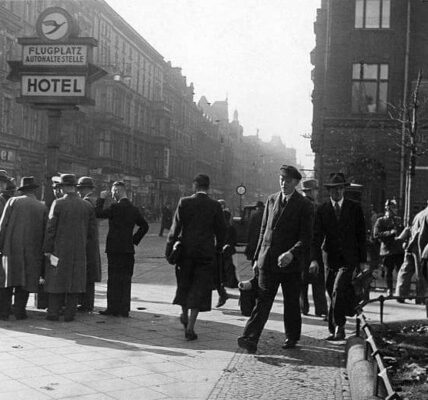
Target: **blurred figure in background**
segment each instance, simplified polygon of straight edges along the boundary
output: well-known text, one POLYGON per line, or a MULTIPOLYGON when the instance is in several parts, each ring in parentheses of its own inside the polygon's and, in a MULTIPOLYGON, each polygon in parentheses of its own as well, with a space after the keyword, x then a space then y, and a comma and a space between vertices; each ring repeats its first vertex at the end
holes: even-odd
POLYGON ((172 212, 170 203, 167 203, 162 207, 161 212, 161 220, 159 236, 161 237, 163 236, 163 232, 165 229, 168 230, 170 229, 172 222, 173 215, 172 212))
POLYGON ((373 229, 373 238, 380 240, 380 249, 379 254, 386 271, 387 296, 392 296, 394 291, 393 288, 393 275, 394 269, 399 270, 403 262, 404 257, 403 242, 399 237, 399 236, 403 229, 402 219, 396 215, 398 208, 395 200, 386 200, 385 205, 385 215, 377 219, 373 229))
POLYGON ((256 210, 251 217, 249 223, 248 227, 247 244, 244 252, 248 260, 253 261, 255 252, 257 247, 257 244, 259 240, 261 225, 264 209, 264 205, 262 201, 257 201, 256 206, 256 210))
MULTIPOLYGON (((308 289, 310 283, 312 286, 312 290, 315 313, 316 316, 327 316, 328 310, 326 295, 325 278, 324 266, 320 264, 320 268, 314 273, 310 273, 309 267, 310 265, 310 257, 307 253, 304 263, 302 279, 302 289, 300 297, 300 306, 301 312, 306 316, 309 312, 308 289)), ((319 189, 318 182, 316 179, 308 179, 302 182, 302 190, 305 198, 311 202, 314 208, 314 213, 316 213, 319 189)))

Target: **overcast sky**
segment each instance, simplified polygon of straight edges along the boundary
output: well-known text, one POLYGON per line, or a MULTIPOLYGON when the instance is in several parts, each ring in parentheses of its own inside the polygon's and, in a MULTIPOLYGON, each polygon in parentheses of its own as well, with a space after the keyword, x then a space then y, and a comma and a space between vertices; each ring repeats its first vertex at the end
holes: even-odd
POLYGON ((204 94, 210 102, 228 98, 230 118, 236 108, 239 113, 239 118, 245 135, 254 135, 258 129, 263 140, 269 140, 272 135, 280 135, 286 145, 297 149, 298 159, 307 168, 312 168, 313 162, 309 141, 300 135, 311 133, 312 108, 311 95, 313 87, 310 75, 312 67, 309 55, 315 44, 313 25, 321 0, 106 0, 109 4, 165 58, 181 68, 188 81, 195 84, 195 102, 204 94))

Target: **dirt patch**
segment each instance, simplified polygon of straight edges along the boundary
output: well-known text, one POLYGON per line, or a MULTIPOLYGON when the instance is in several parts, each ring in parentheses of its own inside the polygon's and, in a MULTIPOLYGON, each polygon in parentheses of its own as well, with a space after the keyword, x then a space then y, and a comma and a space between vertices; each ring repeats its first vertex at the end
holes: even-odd
POLYGON ((403 399, 414 400, 428 400, 428 319, 399 322, 373 326, 373 335, 384 361, 385 366, 389 368, 389 375, 393 387, 403 399))

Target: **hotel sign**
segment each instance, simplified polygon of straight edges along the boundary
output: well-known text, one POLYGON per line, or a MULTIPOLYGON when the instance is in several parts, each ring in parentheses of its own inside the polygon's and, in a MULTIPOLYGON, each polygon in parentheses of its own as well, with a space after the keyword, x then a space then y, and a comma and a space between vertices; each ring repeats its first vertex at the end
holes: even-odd
POLYGON ((86 76, 65 76, 57 75, 53 76, 41 75, 22 75, 21 86, 22 92, 22 96, 65 96, 70 97, 81 96, 85 96, 86 76))

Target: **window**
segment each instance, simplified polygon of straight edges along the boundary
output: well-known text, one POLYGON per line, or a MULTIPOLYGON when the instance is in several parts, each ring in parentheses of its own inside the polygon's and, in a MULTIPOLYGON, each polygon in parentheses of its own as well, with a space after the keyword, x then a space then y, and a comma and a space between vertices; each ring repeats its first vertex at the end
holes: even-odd
POLYGON ((100 157, 111 157, 111 137, 110 132, 106 131, 100 133, 99 147, 99 151, 98 153, 100 157))
POLYGON ((390 8, 391 0, 355 0, 355 28, 376 29, 381 29, 390 28, 390 8))
POLYGON ((386 113, 387 109, 387 100, 388 78, 389 71, 388 64, 367 64, 360 63, 356 64, 353 64, 352 79, 352 113, 386 113))

